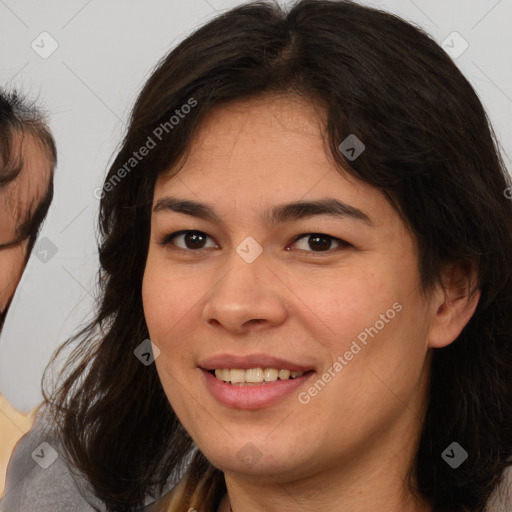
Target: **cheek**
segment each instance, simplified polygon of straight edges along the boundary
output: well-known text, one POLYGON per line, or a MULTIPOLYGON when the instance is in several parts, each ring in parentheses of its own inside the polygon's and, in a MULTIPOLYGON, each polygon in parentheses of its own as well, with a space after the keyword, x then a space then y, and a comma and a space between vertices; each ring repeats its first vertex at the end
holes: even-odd
POLYGON ((166 276, 162 272, 159 265, 153 262, 152 256, 148 256, 142 284, 142 297, 145 320, 149 331, 151 340, 160 347, 163 334, 172 324, 172 317, 175 311, 172 299, 175 295, 174 291, 170 288, 166 276))
POLYGON ((352 267, 349 272, 344 270, 337 273, 320 273, 303 275, 299 281, 295 275, 294 281, 301 284, 290 287, 299 299, 298 304, 303 303, 306 307, 304 311, 311 311, 308 315, 317 326, 315 330, 320 333, 325 333, 324 339, 334 339, 333 343, 343 344, 352 340, 366 327, 375 323, 379 319, 379 315, 389 309, 397 299, 397 291, 386 275, 363 268, 356 268, 352 267))
POLYGON ((142 283, 142 297, 144 314, 150 339, 161 351, 159 356, 154 362, 163 389, 172 407, 186 426, 189 433, 194 434, 194 424, 201 424, 200 412, 190 408, 190 394, 186 391, 189 386, 185 384, 189 378, 188 372, 193 369, 190 340, 192 332, 191 318, 195 311, 194 306, 199 297, 190 292, 191 286, 187 279, 180 277, 176 278, 177 272, 171 270, 166 263, 159 258, 153 258, 149 253, 142 283), (199 417, 195 420, 190 418, 190 415, 199 417))
POLYGON ((149 253, 142 284, 142 295, 144 314, 151 340, 162 349, 169 350, 178 350, 180 344, 185 344, 187 340, 182 334, 190 329, 190 324, 192 316, 197 314, 198 301, 203 293, 198 287, 198 280, 179 272, 172 268, 162 259, 153 257, 149 253))
POLYGON ((318 347, 322 346, 334 361, 340 356, 345 357, 350 367, 343 370, 344 374, 358 379, 362 378, 361 367, 373 366, 393 381, 395 371, 405 365, 409 365, 413 380, 421 367, 425 350, 425 342, 428 324, 426 307, 418 292, 418 277, 413 256, 397 263, 387 260, 380 263, 372 261, 372 265, 353 266, 330 277, 321 273, 305 275, 294 288, 296 294, 307 307, 303 310, 310 320, 309 329, 314 335, 318 347))

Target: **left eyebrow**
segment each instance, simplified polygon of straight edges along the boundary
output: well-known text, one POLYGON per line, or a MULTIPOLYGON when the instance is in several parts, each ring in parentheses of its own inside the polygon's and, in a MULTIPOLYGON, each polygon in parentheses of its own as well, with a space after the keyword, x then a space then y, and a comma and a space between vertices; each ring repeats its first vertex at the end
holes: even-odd
MULTIPOLYGON (((370 226, 374 225, 369 216, 361 210, 337 199, 330 198, 309 201, 298 201, 276 206, 263 213, 263 219, 268 226, 272 227, 278 224, 321 215, 325 215, 340 218, 349 218, 361 222, 370 226)), ((167 196, 159 199, 154 206, 153 211, 155 213, 162 211, 173 211, 184 214, 223 224, 223 222, 212 206, 192 200, 181 199, 167 196)))
POLYGON ((264 217, 267 223, 271 226, 289 221, 292 221, 315 216, 324 215, 340 218, 348 218, 365 223, 370 226, 373 226, 371 219, 365 212, 340 200, 331 198, 310 201, 299 201, 273 207, 269 212, 265 212, 264 217))

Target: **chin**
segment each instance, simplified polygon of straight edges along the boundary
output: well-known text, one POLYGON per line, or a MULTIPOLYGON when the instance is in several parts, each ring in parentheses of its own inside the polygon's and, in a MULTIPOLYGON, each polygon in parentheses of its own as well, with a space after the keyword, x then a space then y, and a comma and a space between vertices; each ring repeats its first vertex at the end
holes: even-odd
MULTIPOLYGON (((293 474, 300 468, 304 469, 305 465, 304 459, 299 461, 293 458, 297 453, 296 444, 290 447, 290 450, 277 452, 275 448, 267 444, 265 447, 244 439, 243 441, 237 442, 231 442, 228 450, 219 450, 214 448, 203 452, 212 465, 226 473, 237 473, 254 476, 266 477, 280 475, 289 475, 293 474)), ((281 450, 284 447, 279 443, 281 450)))

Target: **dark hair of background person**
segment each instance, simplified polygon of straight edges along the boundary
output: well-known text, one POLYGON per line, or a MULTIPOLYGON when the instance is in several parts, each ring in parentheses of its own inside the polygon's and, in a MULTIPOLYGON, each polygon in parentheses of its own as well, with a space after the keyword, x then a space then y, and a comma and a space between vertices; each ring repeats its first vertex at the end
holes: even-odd
MULTIPOLYGON (((162 59, 135 102, 123 144, 108 172, 107 183, 161 124, 192 97, 198 103, 152 151, 101 199, 98 283, 101 294, 95 318, 59 349, 80 340, 62 373, 66 378, 46 402, 55 418, 70 461, 85 473, 95 492, 111 510, 132 510, 143 504, 144 495, 158 496, 168 481, 182 473, 195 447, 173 411, 162 388, 155 365, 145 366, 134 356, 134 349, 149 336, 143 313, 141 287, 149 241, 152 198, 156 177, 183 161, 204 117, 232 101, 272 94, 294 95, 326 109, 325 137, 329 155, 339 168, 382 191, 413 233, 418 245, 422 291, 428 296, 439 279, 445 263, 476 264, 481 298, 475 313, 454 344, 434 350, 428 408, 408 482, 413 493, 431 504, 435 512, 481 511, 501 479, 512 452, 512 207, 503 192, 511 184, 486 114, 474 90, 444 51, 430 36, 396 16, 347 1, 302 0, 286 11, 270 2, 255 2, 223 13, 194 32, 162 59), (366 150, 353 162, 346 161, 337 146, 351 133, 365 143, 366 150), (440 455, 455 439, 469 454, 468 460, 454 471, 440 455)), ((176 510, 209 510, 226 491, 222 473, 196 451, 187 474, 186 498, 176 510)))
MULTIPOLYGON (((52 171, 45 194, 37 204, 28 205, 27 209, 17 221, 16 228, 17 239, 8 241, 10 246, 23 241, 29 239, 24 263, 26 264, 32 251, 41 227, 49 209, 54 194, 53 173, 57 163, 57 151, 55 142, 47 123, 44 113, 37 107, 35 102, 30 100, 19 92, 15 90, 9 92, 0 88, 0 191, 4 191, 13 184, 23 171, 24 164, 22 155, 24 137, 30 135, 37 140, 45 152, 51 163, 52 171)), ((0 329, 4 322, 7 310, 0 313, 0 329)), ((7 214, 0 211, 0 215, 7 214)))

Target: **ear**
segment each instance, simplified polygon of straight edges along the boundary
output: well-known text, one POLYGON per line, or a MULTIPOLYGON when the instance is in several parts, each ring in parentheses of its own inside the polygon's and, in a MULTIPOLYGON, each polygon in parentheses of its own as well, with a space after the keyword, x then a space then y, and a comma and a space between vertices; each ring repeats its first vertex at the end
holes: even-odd
POLYGON ((481 294, 480 290, 475 290, 478 280, 478 273, 476 263, 457 262, 446 265, 442 273, 442 280, 444 287, 439 284, 437 289, 433 296, 432 305, 434 309, 428 336, 428 345, 432 348, 442 348, 456 340, 473 315, 478 304, 481 294))

